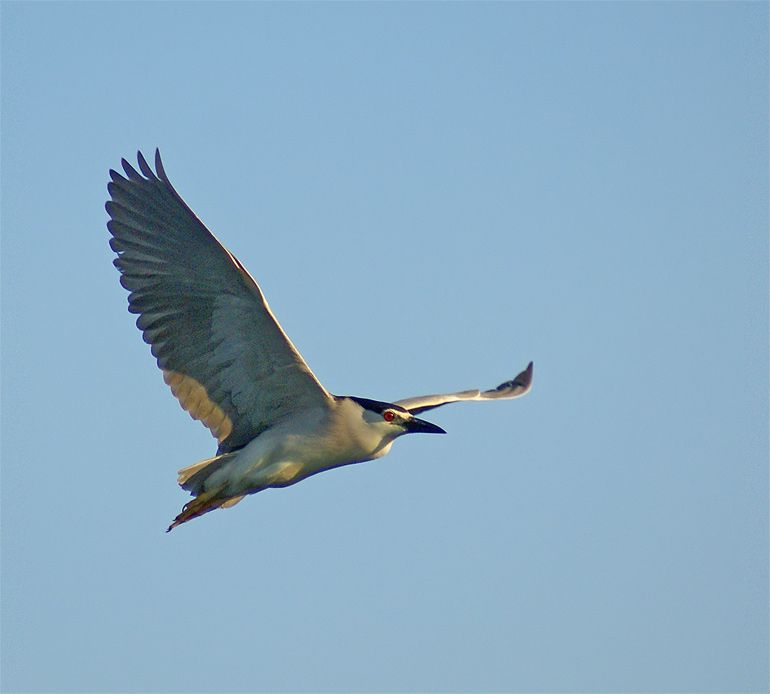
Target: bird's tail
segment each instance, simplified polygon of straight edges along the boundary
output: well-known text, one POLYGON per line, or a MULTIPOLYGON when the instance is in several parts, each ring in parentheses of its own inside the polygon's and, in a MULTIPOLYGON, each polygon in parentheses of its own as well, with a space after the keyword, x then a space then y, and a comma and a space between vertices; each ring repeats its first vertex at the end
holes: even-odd
POLYGON ((181 469, 178 473, 178 482, 182 488, 191 492, 196 498, 185 504, 182 510, 169 527, 167 532, 179 525, 208 512, 221 507, 228 508, 239 502, 244 496, 229 497, 225 492, 226 484, 208 490, 204 489, 205 483, 211 475, 232 459, 236 453, 226 453, 194 464, 181 469))
POLYGON ((178 472, 178 484, 184 489, 191 492, 195 496, 200 495, 203 491, 204 485, 208 478, 234 457, 235 452, 219 455, 199 462, 181 469, 178 472))

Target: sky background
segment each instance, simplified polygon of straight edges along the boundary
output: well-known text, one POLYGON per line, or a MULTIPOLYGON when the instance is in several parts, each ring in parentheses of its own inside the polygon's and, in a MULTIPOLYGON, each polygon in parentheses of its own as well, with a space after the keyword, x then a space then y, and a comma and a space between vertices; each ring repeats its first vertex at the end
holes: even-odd
POLYGON ((8 692, 550 691, 755 692, 768 687, 768 8, 766 3, 253 4, 2 3, 2 688, 8 692), (268 491, 165 534, 164 529, 188 498, 175 484, 176 470, 212 454, 215 442, 171 398, 128 312, 105 229, 108 169, 158 146, 178 192, 256 277, 287 332, 329 391, 387 400, 436 391, 495 386, 535 360, 535 389, 520 401, 453 406, 431 413, 449 436, 402 438, 381 461, 330 471, 286 490, 268 491))

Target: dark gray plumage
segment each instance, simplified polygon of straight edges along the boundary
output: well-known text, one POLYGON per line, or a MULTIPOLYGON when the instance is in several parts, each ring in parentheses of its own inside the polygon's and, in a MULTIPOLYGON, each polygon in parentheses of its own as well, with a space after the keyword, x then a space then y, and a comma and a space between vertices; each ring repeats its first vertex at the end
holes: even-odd
POLYGON ((223 247, 174 190, 164 171, 158 150, 155 157, 156 174, 141 153, 137 154, 141 175, 125 159, 121 161, 126 177, 111 169, 108 189, 111 199, 106 205, 112 249, 119 255, 114 263, 121 273, 121 283, 129 292, 129 311, 138 314, 137 325, 169 381, 169 372, 189 376, 204 387, 209 398, 231 420, 231 429, 217 432, 217 427, 208 425, 205 415, 176 393, 185 408, 205 423, 220 440, 219 453, 229 452, 245 445, 278 420, 291 416, 294 412, 318 404, 331 397, 319 383, 270 312, 261 290, 236 258, 223 247))

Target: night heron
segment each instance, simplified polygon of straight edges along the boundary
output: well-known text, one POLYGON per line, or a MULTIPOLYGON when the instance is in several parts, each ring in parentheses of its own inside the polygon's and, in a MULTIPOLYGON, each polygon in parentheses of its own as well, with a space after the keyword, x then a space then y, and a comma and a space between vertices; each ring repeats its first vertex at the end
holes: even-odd
POLYGON ((331 395, 313 374, 272 313, 260 289, 243 265, 215 238, 171 186, 156 149, 154 172, 139 151, 139 172, 123 159, 124 176, 111 169, 106 209, 111 219, 107 222, 122 286, 129 291, 129 311, 138 315, 137 323, 175 397, 190 415, 204 424, 219 443, 216 455, 179 471, 178 484, 196 497, 185 505, 168 529, 215 509, 233 506, 245 496, 270 488, 289 486, 325 470, 385 456, 395 439, 406 433, 446 433, 439 427, 414 415, 456 401, 511 399, 525 394, 531 388, 533 363, 515 377, 493 389, 411 397, 391 403, 356 397, 331 395))

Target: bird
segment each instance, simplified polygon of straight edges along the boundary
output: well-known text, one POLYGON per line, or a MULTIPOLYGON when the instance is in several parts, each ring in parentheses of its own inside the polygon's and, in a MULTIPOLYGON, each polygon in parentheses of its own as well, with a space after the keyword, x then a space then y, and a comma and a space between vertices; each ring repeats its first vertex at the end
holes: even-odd
POLYGON ((397 437, 412 433, 445 434, 444 429, 415 415, 453 402, 502 400, 520 397, 532 388, 533 362, 514 378, 488 390, 471 389, 458 392, 410 397, 392 402, 352 396, 334 396, 319 382, 272 312, 261 289, 242 263, 211 233, 172 186, 156 148, 153 171, 141 151, 137 153, 138 170, 123 158, 123 175, 110 168, 106 207, 111 247, 122 285, 128 292, 128 306, 166 381, 181 407, 208 429, 218 443, 215 455, 178 470, 178 484, 192 495, 166 531, 214 510, 232 507, 245 497, 270 488, 283 488, 334 468, 377 459, 388 453, 397 437))

